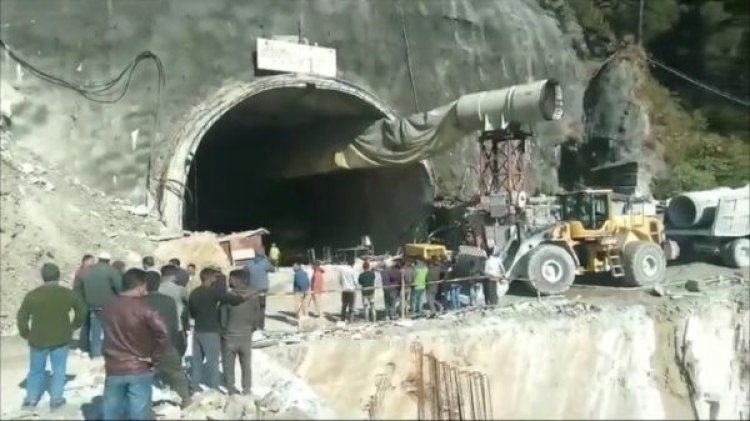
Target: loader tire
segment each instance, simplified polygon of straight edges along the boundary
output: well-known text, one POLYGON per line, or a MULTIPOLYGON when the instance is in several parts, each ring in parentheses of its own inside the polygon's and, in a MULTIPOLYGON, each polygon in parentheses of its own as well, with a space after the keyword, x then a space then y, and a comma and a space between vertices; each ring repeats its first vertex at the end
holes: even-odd
POLYGON ((551 244, 542 244, 529 253, 527 270, 528 282, 526 283, 532 292, 542 295, 554 295, 561 294, 567 291, 575 280, 576 269, 574 260, 568 252, 563 248, 559 246, 551 244))
POLYGON ((624 281, 629 286, 639 286, 648 287, 663 283, 666 278, 666 272, 667 264, 665 254, 659 245, 654 243, 643 241, 636 241, 626 245, 623 250, 622 257, 624 273, 624 281))
POLYGON ((721 247, 721 257, 724 264, 730 267, 737 268, 745 268, 750 267, 750 239, 746 238, 739 238, 727 243, 721 247))

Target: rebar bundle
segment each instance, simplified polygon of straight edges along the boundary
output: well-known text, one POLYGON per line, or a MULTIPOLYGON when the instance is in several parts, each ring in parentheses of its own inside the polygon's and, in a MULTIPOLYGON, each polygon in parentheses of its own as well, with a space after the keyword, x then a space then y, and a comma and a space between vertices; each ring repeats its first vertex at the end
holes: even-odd
POLYGON ((415 362, 417 397, 417 420, 487 420, 492 419, 492 406, 489 379, 485 374, 478 371, 461 369, 453 364, 440 360, 432 353, 425 354, 423 346, 416 342, 412 348, 415 354, 415 362))

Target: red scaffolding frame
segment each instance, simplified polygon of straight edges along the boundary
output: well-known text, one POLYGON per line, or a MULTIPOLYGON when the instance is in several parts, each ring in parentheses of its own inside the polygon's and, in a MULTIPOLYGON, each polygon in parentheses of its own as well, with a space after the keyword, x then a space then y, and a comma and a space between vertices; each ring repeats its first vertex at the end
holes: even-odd
POLYGON ((481 194, 485 196, 497 193, 507 193, 509 199, 515 198, 518 193, 524 191, 526 182, 526 158, 528 151, 530 134, 517 131, 503 130, 484 131, 480 136, 480 182, 481 194))

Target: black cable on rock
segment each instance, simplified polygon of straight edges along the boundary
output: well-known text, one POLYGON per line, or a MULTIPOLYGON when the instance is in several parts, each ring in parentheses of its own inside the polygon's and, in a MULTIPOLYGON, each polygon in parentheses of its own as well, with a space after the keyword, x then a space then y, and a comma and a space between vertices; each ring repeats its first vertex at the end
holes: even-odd
POLYGON ((129 87, 135 69, 143 60, 150 60, 154 62, 158 72, 157 99, 160 100, 161 89, 165 83, 165 74, 161 60, 157 55, 150 51, 145 51, 140 53, 117 75, 110 79, 102 81, 93 81, 82 83, 78 83, 70 82, 39 69, 22 58, 11 49, 4 41, 0 39, 0 47, 7 52, 9 56, 23 68, 39 78, 52 84, 73 90, 90 101, 101 103, 113 103, 117 102, 123 98, 129 87), (127 78, 124 85, 119 93, 112 97, 113 89, 122 81, 127 73, 127 78))
MULTIPOLYGON (((22 58, 9 47, 4 40, 0 39, 0 49, 5 50, 9 56, 22 67, 37 77, 49 83, 65 88, 73 90, 85 98, 93 102, 111 104, 120 101, 128 91, 133 73, 138 65, 145 60, 151 60, 157 68, 158 76, 156 94, 156 109, 154 113, 154 121, 152 141, 149 146, 153 148, 153 140, 158 138, 159 119, 161 106, 161 91, 166 81, 166 77, 162 62, 156 54, 150 51, 144 51, 140 53, 116 76, 107 80, 78 83, 70 82, 39 69, 22 58), (115 89, 126 76, 125 83, 118 93, 115 89)), ((146 178, 146 190, 150 192, 151 184, 151 157, 149 157, 146 178)))

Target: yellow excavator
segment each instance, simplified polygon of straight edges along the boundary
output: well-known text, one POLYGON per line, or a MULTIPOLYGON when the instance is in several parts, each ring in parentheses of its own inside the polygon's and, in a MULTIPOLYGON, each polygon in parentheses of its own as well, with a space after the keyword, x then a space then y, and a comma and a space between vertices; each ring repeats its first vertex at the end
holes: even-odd
POLYGON ((640 205, 627 196, 618 195, 607 189, 586 189, 558 195, 559 213, 559 222, 531 234, 508 243, 508 247, 500 253, 508 280, 524 279, 534 291, 543 295, 563 293, 568 290, 577 275, 596 273, 609 273, 612 279, 622 279, 629 286, 654 286, 664 281, 666 275, 667 255, 670 254, 662 222, 657 218, 635 208, 640 205))

